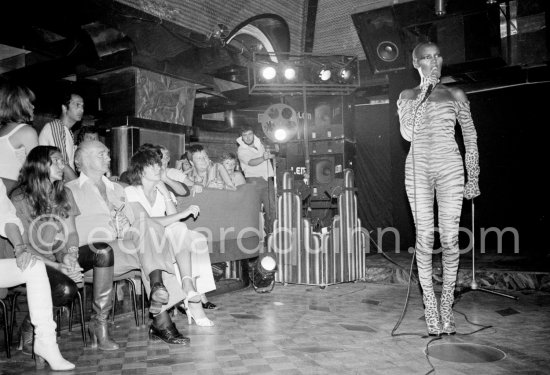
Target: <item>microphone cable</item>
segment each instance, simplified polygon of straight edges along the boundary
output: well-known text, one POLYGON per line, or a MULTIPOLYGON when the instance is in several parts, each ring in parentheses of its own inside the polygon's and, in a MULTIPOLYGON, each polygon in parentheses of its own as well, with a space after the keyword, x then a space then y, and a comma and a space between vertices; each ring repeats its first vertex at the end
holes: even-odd
MULTIPOLYGON (((392 337, 408 335, 419 335, 417 334, 406 333, 398 334, 395 333, 403 321, 409 302, 414 262, 416 257, 416 243, 418 235, 418 230, 417 225, 418 221, 417 204, 417 195, 416 176, 415 155, 414 150, 415 130, 416 120, 419 109, 427 99, 428 95, 425 96, 425 97, 415 109, 412 120, 411 133, 411 147, 410 151, 411 157, 413 181, 413 195, 414 199, 413 204, 414 208, 415 236, 415 245, 413 249, 413 254, 410 265, 407 291, 404 305, 400 316, 397 322, 391 332, 392 337)), ((419 283, 420 285, 420 279, 418 276, 419 283)), ((426 93, 428 93, 427 89, 426 93)))

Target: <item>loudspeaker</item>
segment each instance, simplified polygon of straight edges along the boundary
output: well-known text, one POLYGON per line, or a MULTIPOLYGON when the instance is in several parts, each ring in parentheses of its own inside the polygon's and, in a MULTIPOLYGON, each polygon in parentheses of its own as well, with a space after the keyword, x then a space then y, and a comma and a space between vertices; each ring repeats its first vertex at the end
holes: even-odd
POLYGON ((353 124, 354 108, 353 97, 347 96, 320 96, 318 97, 312 97, 308 98, 308 110, 312 115, 312 121, 309 122, 308 135, 309 141, 314 144, 318 140, 343 139, 353 139, 353 124))
POLYGON ((365 12, 353 14, 351 16, 370 66, 373 73, 380 73, 406 69, 406 61, 404 43, 401 34, 401 29, 397 22, 392 7, 387 7, 365 12))
POLYGON ((339 140, 331 140, 315 142, 316 152, 312 152, 310 156, 310 183, 312 188, 311 201, 330 201, 335 199, 342 191, 344 184, 344 169, 353 169, 355 153, 354 143, 341 139, 339 140))

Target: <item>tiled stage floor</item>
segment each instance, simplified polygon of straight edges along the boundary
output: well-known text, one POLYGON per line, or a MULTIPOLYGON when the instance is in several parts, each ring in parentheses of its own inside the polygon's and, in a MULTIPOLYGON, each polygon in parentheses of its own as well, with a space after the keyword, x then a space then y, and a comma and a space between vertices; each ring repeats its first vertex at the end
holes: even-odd
MULTIPOLYGON (((424 353, 429 338, 422 337, 425 333, 422 306, 417 287, 412 287, 409 305, 401 325, 396 333, 413 333, 413 336, 392 337, 390 333, 401 315, 407 289, 404 285, 357 282, 330 286, 323 289, 312 286, 278 284, 270 294, 258 294, 249 288, 215 296, 210 299, 221 307, 208 313, 217 324, 211 328, 188 326, 184 316, 178 315, 175 320, 179 329, 191 338, 191 345, 187 347, 149 341, 146 327, 136 329, 131 313, 118 314, 113 329, 114 337, 122 346, 117 352, 102 352, 82 347, 78 326, 70 333, 64 330, 60 341, 62 350, 69 360, 76 362, 78 374, 363 374, 426 374, 431 368, 424 353)), ((481 327, 466 322, 463 316, 456 314, 458 335, 431 342, 431 348, 444 343, 476 343, 498 348, 507 354, 501 361, 486 363, 457 363, 430 358, 437 374, 548 374, 550 367, 548 344, 550 337, 550 294, 541 291, 513 292, 520 297, 517 301, 477 291, 464 294, 454 308, 465 314, 472 323, 494 326, 472 335, 464 335, 481 327)), ((7 360, 4 353, 0 353, 0 374, 17 374, 33 372, 31 359, 14 349, 12 358, 7 360)), ((475 349, 471 354, 471 361, 477 360, 475 349)))

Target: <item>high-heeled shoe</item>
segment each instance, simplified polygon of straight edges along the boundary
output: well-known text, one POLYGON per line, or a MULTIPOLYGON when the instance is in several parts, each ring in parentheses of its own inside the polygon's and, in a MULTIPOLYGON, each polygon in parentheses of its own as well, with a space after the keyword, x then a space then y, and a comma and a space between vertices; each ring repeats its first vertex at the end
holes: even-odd
POLYGON ((55 340, 55 336, 42 339, 35 339, 34 348, 35 362, 36 369, 44 369, 46 361, 52 370, 57 371, 65 371, 72 370, 76 367, 74 364, 64 359, 61 354, 58 346, 55 340))
MULTIPOLYGON (((189 308, 189 304, 192 303, 201 303, 201 301, 191 301, 186 298, 186 299, 183 300, 184 307, 185 305, 185 310, 187 310, 187 323, 192 324, 193 320, 194 320, 196 325, 200 327, 210 327, 214 326, 214 322, 209 319, 205 316, 204 318, 197 318, 189 308)), ((188 294, 192 294, 197 292, 192 292, 188 294)))
POLYGON ((167 304, 169 300, 169 294, 166 288, 162 283, 157 282, 151 287, 150 298, 150 303, 149 312, 154 315, 159 314, 162 309, 162 305, 167 304))
POLYGON ((452 335, 456 334, 456 327, 452 308, 454 300, 454 288, 446 287, 444 286, 441 296, 440 307, 440 311, 442 326, 442 333, 448 335, 452 335))

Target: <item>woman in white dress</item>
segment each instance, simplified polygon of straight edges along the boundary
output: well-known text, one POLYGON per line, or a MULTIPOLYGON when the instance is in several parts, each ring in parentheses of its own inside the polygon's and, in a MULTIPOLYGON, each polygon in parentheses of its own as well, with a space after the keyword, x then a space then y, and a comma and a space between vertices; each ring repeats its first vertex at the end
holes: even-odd
POLYGON ((161 178, 162 162, 158 153, 152 150, 143 149, 137 152, 132 156, 128 173, 128 179, 132 185, 125 188, 127 201, 130 205, 136 218, 142 215, 156 219, 159 223, 165 227, 165 232, 182 278, 182 287, 186 297, 184 302, 189 324, 194 320, 198 326, 214 326, 213 322, 207 318, 201 304, 201 294, 208 292, 216 288, 212 272, 207 241, 205 236, 187 228, 186 224, 180 221, 190 216, 197 217, 200 211, 198 206, 193 205, 180 212, 176 209, 175 198, 168 190, 161 178))

